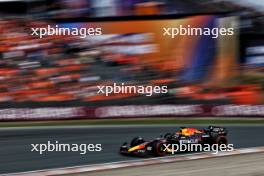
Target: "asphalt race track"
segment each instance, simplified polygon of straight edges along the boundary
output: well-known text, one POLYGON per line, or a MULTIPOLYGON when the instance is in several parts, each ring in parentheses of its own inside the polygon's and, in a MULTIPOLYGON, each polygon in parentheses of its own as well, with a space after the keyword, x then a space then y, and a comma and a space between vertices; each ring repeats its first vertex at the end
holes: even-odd
MULTIPOLYGON (((252 154, 238 155, 225 157, 213 158, 198 160, 194 160, 183 162, 169 163, 165 164, 134 167, 128 168, 116 169, 104 171, 88 173, 81 173, 77 176, 140 176, 138 175, 151 176, 155 175, 158 176, 224 176, 222 175, 229 176, 263 176, 264 170, 264 153, 256 153, 252 154)), ((64 176, 76 176, 76 174, 70 174, 64 176)))
MULTIPOLYGON (((130 142, 131 139, 136 136, 141 136, 147 139, 151 139, 154 137, 158 137, 162 134, 175 131, 178 126, 123 126, 119 127, 115 126, 109 126, 105 127, 66 127, 38 128, 40 127, 25 129, 0 129, 0 174, 8 173, 28 171, 52 168, 102 163, 126 160, 137 159, 139 158, 124 157, 118 154, 118 151, 121 144, 126 141, 130 142), (36 152, 31 152, 31 144, 44 143, 48 141, 55 143, 56 140, 62 143, 67 143, 71 144, 75 143, 80 144, 84 143, 87 144, 91 143, 95 144, 101 143, 104 149, 100 152, 90 152, 85 155, 81 155, 77 152, 52 152, 41 155, 36 152)), ((260 146, 264 146, 264 126, 248 126, 245 125, 241 126, 226 126, 229 131, 228 137, 230 143, 234 144, 234 148, 240 148, 260 146)))

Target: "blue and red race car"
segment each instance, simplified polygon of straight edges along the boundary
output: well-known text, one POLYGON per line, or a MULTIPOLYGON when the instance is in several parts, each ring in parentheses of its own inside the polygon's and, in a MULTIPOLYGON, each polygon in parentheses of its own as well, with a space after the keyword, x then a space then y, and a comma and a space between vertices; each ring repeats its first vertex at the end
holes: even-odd
POLYGON ((226 137, 228 132, 226 128, 213 126, 209 126, 209 127, 201 130, 196 128, 192 128, 182 127, 174 133, 168 133, 161 137, 150 141, 146 141, 141 137, 136 137, 130 142, 130 146, 125 142, 120 148, 120 152, 122 155, 141 156, 139 157, 152 156, 163 156, 169 154, 174 154, 175 150, 173 147, 175 145, 183 145, 198 144, 202 146, 223 145, 227 145, 228 141, 226 137))

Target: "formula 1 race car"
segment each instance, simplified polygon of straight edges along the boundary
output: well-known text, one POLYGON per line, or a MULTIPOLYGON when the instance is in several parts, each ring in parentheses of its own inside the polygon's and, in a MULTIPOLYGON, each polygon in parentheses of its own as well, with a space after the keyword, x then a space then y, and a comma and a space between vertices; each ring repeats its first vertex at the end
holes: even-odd
POLYGON ((227 145, 228 143, 226 136, 227 136, 227 131, 224 127, 209 126, 209 127, 201 130, 194 128, 190 128, 182 127, 174 133, 168 133, 163 136, 150 141, 146 141, 141 137, 135 137, 131 142, 129 147, 127 143, 124 143, 120 148, 120 154, 125 155, 144 157, 147 156, 163 156, 169 154, 173 154, 171 146, 178 144, 201 144, 201 146, 208 145, 212 146, 213 145, 220 145, 222 144, 227 145))

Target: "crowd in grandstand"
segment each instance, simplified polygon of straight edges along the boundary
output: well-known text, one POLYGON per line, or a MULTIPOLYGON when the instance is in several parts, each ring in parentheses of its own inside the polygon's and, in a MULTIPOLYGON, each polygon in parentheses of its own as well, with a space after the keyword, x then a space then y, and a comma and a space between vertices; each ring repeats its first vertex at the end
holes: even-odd
MULTIPOLYGON (((175 86, 176 80, 174 73, 170 72, 161 72, 144 63, 135 55, 126 55, 122 54, 106 53, 97 48, 92 48, 77 36, 64 36, 54 35, 45 37, 41 39, 35 36, 29 35, 32 33, 31 28, 41 27, 46 26, 50 23, 43 20, 39 20, 27 18, 13 18, 6 16, 0 20, 0 102, 29 102, 70 101, 75 101, 75 100, 87 102, 109 99, 121 98, 129 96, 139 96, 134 94, 124 95, 116 95, 107 98, 97 94, 98 89, 97 86, 111 84, 114 82, 125 82, 133 84, 158 85, 165 83, 171 85, 169 93, 171 96, 180 98, 185 97, 192 98, 192 100, 199 99, 207 100, 224 98, 215 95, 218 94, 215 90, 210 94, 201 93, 204 89, 201 87, 193 89, 193 85, 189 87, 185 85, 179 89, 179 85, 175 86)), ((261 91, 259 87, 254 85, 249 88, 232 92, 246 93, 251 98, 244 98, 240 102, 246 99, 253 99, 248 103, 260 103, 256 96, 261 91)), ((143 8, 138 8, 137 14, 146 13, 153 13, 160 12, 160 9, 151 8, 147 8, 145 3, 143 8)), ((157 63, 163 66, 167 63, 157 63)), ((226 93, 221 95, 229 96, 226 93)))
MULTIPOLYGON (((142 84, 152 84, 151 81, 158 79, 160 75, 146 65, 141 64, 137 56, 111 53, 105 53, 95 48, 90 48, 89 45, 77 36, 63 36, 57 35, 47 36, 41 39, 36 36, 32 36, 30 29, 33 28, 47 26, 47 22, 41 21, 33 21, 22 19, 6 19, 0 21, 0 27, 1 31, 0 38, 1 45, 0 46, 1 57, 0 70, 1 79, 0 90, 0 102, 11 101, 15 101, 19 102, 26 101, 65 101, 78 100, 87 101, 100 98, 97 94, 98 89, 96 85, 105 84, 110 84, 113 82, 120 82, 137 80, 146 82, 142 84)), ((132 95, 123 95, 126 96, 134 96, 132 95)))

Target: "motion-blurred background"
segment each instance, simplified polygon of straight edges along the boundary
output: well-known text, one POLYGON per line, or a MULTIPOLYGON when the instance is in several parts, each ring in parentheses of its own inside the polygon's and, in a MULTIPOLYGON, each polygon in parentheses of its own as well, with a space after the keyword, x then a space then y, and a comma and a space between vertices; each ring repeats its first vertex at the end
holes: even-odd
POLYGON ((128 0, 124 1, 115 0, 0 0, 0 107, 5 108, 36 107, 121 105, 178 104, 206 104, 213 105, 236 104, 264 104, 263 92, 264 84, 264 18, 263 13, 264 5, 263 1, 238 0, 234 1, 208 0, 162 0, 158 1, 128 0), (233 27, 236 35, 230 36, 221 36, 216 39, 198 36, 180 36, 173 39, 162 36, 162 27, 172 27, 189 24, 199 27, 233 27), (99 37, 88 37, 83 39, 77 36, 48 36, 41 39, 32 35, 31 27, 44 27, 49 24, 65 26, 70 25, 76 27, 102 27, 103 35, 99 37), (108 97, 98 94, 98 85, 110 85, 114 82, 130 85, 168 85, 168 94, 154 94, 150 97, 137 94, 114 94, 108 97), (144 38, 137 38, 137 34, 146 34, 144 38))

